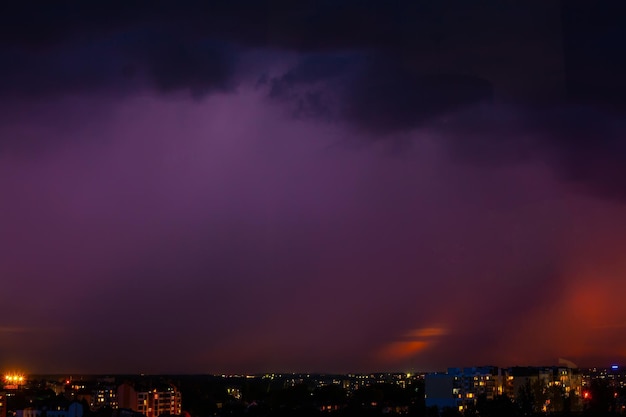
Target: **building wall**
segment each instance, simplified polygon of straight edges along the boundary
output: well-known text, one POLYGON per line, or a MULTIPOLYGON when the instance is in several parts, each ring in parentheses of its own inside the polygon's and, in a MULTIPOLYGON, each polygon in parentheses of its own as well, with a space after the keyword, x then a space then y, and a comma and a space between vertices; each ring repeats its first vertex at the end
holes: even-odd
POLYGON ((138 400, 137 393, 133 387, 133 386, 127 383, 123 383, 118 387, 117 392, 117 401, 119 408, 130 409, 134 411, 138 411, 137 408, 138 400))
POLYGON ((83 417, 84 411, 82 403, 74 402, 68 406, 66 417, 83 417))
POLYGON ((23 410, 17 410, 16 413, 16 417, 39 417, 41 413, 41 411, 40 410, 32 409, 25 409, 23 410))
POLYGON ((6 393, 4 392, 0 392, 0 417, 6 417, 6 393))
POLYGON ((425 377, 425 399, 427 407, 437 406, 440 410, 446 407, 458 408, 458 394, 455 394, 454 375, 436 373, 434 374, 427 374, 425 377))

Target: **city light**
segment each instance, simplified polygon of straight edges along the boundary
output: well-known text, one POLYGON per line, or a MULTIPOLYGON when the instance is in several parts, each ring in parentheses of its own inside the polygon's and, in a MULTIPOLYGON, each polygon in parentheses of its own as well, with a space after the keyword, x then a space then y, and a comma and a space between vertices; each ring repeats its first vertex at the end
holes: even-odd
POLYGON ((24 382, 25 379, 23 375, 14 373, 12 374, 6 374, 5 376, 5 380, 6 382, 15 384, 24 382))

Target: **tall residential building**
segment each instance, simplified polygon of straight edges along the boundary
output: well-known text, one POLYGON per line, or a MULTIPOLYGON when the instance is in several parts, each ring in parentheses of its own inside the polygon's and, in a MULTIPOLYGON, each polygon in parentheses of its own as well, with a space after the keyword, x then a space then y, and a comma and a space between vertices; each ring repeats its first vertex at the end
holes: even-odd
POLYGON ((105 407, 109 407, 113 409, 118 409, 117 392, 113 385, 108 385, 98 384, 91 392, 91 399, 90 406, 92 410, 96 410, 105 407))
POLYGON ((146 392, 137 392, 138 406, 137 411, 140 412, 148 417, 157 417, 163 415, 180 415, 182 411, 181 406, 181 394, 173 387, 169 387, 168 389, 160 391, 154 390, 146 392))
POLYGON ((165 386, 151 389, 135 387, 128 383, 124 383, 118 387, 117 394, 117 400, 119 408, 132 410, 143 414, 148 417, 158 417, 161 415, 178 415, 182 413, 181 393, 173 386, 165 386))

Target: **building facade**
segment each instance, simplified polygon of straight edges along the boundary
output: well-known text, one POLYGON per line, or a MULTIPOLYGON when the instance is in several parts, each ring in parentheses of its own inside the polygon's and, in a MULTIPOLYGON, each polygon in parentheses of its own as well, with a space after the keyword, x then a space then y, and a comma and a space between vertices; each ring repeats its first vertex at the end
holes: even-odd
POLYGON ((158 417, 162 415, 178 415, 182 413, 181 404, 181 393, 173 387, 169 387, 168 389, 160 391, 155 390, 144 392, 137 392, 137 411, 149 417, 158 417))
POLYGON ((136 388, 127 382, 118 387, 117 392, 117 403, 119 408, 128 409, 144 414, 147 417, 158 417, 162 415, 178 415, 182 413, 181 393, 173 386, 161 387, 157 389, 136 388))

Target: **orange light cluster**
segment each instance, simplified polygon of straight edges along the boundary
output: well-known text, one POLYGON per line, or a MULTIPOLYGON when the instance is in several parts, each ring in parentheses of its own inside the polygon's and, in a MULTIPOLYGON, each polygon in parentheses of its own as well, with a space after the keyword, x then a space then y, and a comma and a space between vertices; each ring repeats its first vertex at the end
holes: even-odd
POLYGON ((19 383, 24 382, 25 379, 23 375, 15 374, 9 374, 5 375, 5 381, 9 382, 10 383, 19 383))

